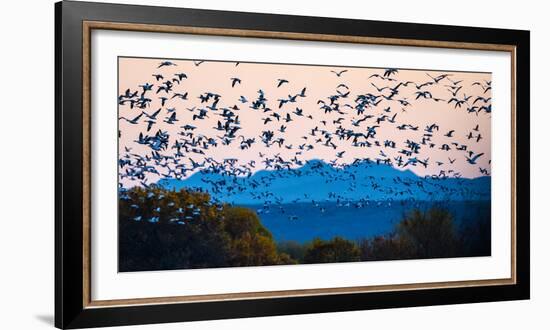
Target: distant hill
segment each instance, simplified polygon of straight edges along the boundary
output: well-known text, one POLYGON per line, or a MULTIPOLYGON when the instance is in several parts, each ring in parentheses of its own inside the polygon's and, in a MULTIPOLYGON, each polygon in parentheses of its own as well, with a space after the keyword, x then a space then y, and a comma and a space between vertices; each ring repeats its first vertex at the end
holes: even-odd
POLYGON ((402 170, 386 165, 363 162, 343 168, 335 168, 319 160, 311 160, 300 168, 271 171, 265 170, 259 171, 249 177, 237 177, 202 171, 194 174, 185 180, 169 179, 161 179, 158 184, 170 189, 192 188, 209 192, 214 200, 237 204, 260 204, 277 202, 281 203, 314 201, 323 202, 342 200, 353 201, 367 200, 371 201, 398 200, 440 201, 489 200, 491 191, 491 177, 487 176, 472 179, 460 178, 429 178, 419 177, 409 170, 402 170))

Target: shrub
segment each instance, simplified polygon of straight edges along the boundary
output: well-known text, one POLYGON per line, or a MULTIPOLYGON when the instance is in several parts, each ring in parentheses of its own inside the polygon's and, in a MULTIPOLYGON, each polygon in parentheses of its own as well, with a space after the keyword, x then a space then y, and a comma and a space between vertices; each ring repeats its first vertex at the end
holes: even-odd
POLYGON ((336 237, 328 241, 326 241, 319 239, 314 239, 307 248, 304 258, 304 263, 320 263, 341 262, 360 261, 361 254, 357 245, 353 242, 339 237, 336 237))
POLYGON ((403 220, 397 224, 393 232, 389 235, 366 239, 360 241, 361 259, 365 261, 382 260, 437 258, 458 257, 484 255, 490 255, 490 216, 486 213, 481 213, 466 226, 461 229, 457 228, 454 217, 450 211, 442 208, 433 208, 426 211, 415 210, 405 215, 403 220))
POLYGON ((286 254, 291 258, 299 262, 303 262, 307 249, 307 245, 296 241, 285 241, 277 243, 277 247, 278 251, 286 254))
POLYGON ((286 264, 295 262, 288 255, 277 251, 276 245, 269 231, 262 225, 257 216, 252 210, 211 203, 209 195, 201 192, 183 190, 173 191, 157 187, 145 188, 135 188, 121 194, 119 205, 119 271, 131 271, 240 266, 286 264))
POLYGON ((280 264, 289 260, 288 256, 279 254, 275 243, 270 232, 262 225, 255 212, 249 209, 240 207, 233 207, 226 209, 224 222, 226 231, 230 238, 230 251, 228 263, 232 266, 246 266, 269 265, 280 264))
POLYGON ((168 190, 158 186, 145 189, 137 187, 120 194, 119 205, 119 271, 131 271, 273 265, 304 263, 320 263, 430 258, 490 255, 491 247, 490 208, 480 207, 478 214, 467 220, 458 229, 451 211, 440 208, 433 208, 426 211, 414 210, 404 216, 391 233, 387 235, 353 241, 338 237, 329 240, 315 239, 307 243, 288 241, 276 243, 268 229, 263 226, 255 211, 247 208, 212 203, 208 194, 199 191, 181 190, 168 190))
POLYGON ((447 210, 439 208, 433 208, 427 211, 414 210, 407 215, 404 220, 397 225, 396 232, 399 246, 411 249, 411 255, 418 258, 450 257, 456 255, 458 245, 457 234, 452 214, 447 210))
POLYGON ((358 242, 361 253, 361 260, 364 261, 387 260, 406 259, 414 258, 414 254, 408 243, 401 239, 395 235, 382 236, 378 236, 371 239, 363 239, 358 242))

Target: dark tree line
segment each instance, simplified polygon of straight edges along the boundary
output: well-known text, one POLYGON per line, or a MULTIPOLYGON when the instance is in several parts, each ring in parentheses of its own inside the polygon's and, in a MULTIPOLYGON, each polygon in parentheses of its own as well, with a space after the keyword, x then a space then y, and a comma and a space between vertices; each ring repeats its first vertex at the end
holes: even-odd
POLYGON ((453 257, 490 255, 490 210, 482 210, 476 219, 459 226, 449 211, 441 208, 433 208, 427 211, 414 210, 405 216, 392 232, 386 235, 367 239, 353 240, 337 237, 327 240, 317 239, 304 243, 290 241, 277 243, 269 232, 262 224, 254 211, 246 208, 214 204, 207 193, 185 190, 173 191, 157 187, 147 189, 135 188, 120 194, 119 211, 119 271, 135 271, 245 266, 277 265, 303 263, 320 263, 453 257))

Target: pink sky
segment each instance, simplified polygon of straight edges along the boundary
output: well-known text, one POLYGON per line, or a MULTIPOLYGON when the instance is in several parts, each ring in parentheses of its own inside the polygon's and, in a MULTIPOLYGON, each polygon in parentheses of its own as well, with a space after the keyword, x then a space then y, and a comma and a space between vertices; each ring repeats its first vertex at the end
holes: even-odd
MULTIPOLYGON (((198 96, 206 92, 221 94, 218 108, 238 106, 234 113, 239 116, 241 129, 235 135, 247 138, 255 138, 256 142, 248 149, 240 150, 240 137, 228 146, 219 144, 206 150, 204 155, 188 152, 180 162, 190 164, 189 157, 200 163, 205 156, 220 161, 226 158, 238 158, 237 166, 253 161, 257 164, 255 170, 263 169, 259 152, 270 158, 277 154, 287 161, 294 157, 300 144, 313 144, 314 148, 297 156, 299 160, 321 159, 327 162, 337 159, 337 164, 349 164, 356 158, 382 158, 380 150, 393 160, 406 145, 405 140, 411 140, 420 143, 427 126, 437 124, 440 130, 434 131, 430 142, 436 146, 421 145, 419 154, 412 156, 422 160, 429 158, 430 165, 426 168, 420 165, 405 167, 420 175, 439 174, 441 170, 459 172, 464 177, 481 177, 480 167, 490 170, 491 148, 491 114, 484 111, 469 114, 466 109, 472 106, 490 105, 490 101, 473 103, 478 96, 489 98, 492 91, 484 92, 483 86, 471 84, 478 82, 485 86, 491 79, 491 73, 449 72, 450 76, 420 90, 430 92, 433 98, 444 99, 438 102, 432 99, 416 98, 417 84, 433 81, 428 74, 434 77, 447 72, 400 69, 396 74, 391 75, 392 81, 370 76, 374 74, 383 75, 385 70, 378 68, 355 68, 278 64, 240 63, 237 67, 234 62, 205 62, 197 66, 190 60, 169 60, 177 65, 158 68, 161 59, 119 58, 119 96, 128 89, 141 92, 141 85, 147 82, 155 85, 146 95, 153 100, 144 111, 150 114, 162 107, 154 125, 148 135, 152 135, 160 129, 170 134, 169 148, 160 153, 171 156, 176 150, 170 148, 180 136, 181 126, 188 124, 196 127, 193 134, 216 138, 224 133, 214 129, 221 117, 222 110, 213 111, 208 109, 208 118, 193 120, 193 115, 212 102, 201 104, 198 96), (375 88, 392 87, 407 81, 415 82, 399 88, 399 93, 391 100, 383 99, 378 105, 369 108, 360 116, 355 109, 342 106, 346 103, 354 107, 356 96, 367 93, 389 95, 388 88, 380 92, 375 88), (350 140, 339 140, 334 133, 339 125, 346 129, 366 133, 367 127, 378 125, 376 137, 368 139, 372 147, 353 147, 350 140), (337 100, 344 114, 333 112, 325 114, 318 103, 318 99, 330 103, 328 96, 337 94, 336 89, 341 82, 349 87, 349 97, 337 100), (316 137, 308 135, 315 127, 332 133, 336 149, 315 142, 316 137), (155 93, 162 81, 173 78, 175 73, 185 73, 188 77, 179 84, 175 83, 171 93, 155 93), (275 138, 285 138, 284 146, 273 145, 268 148, 261 142, 260 135, 263 130, 273 130, 275 138), (250 109, 251 102, 258 98, 258 89, 264 90, 268 106, 273 112, 250 109), (460 81, 456 86, 462 86, 455 96, 459 99, 472 96, 461 108, 446 101, 453 97, 450 91, 451 81, 460 81), (473 166, 466 161, 467 152, 456 150, 452 142, 464 145, 475 154, 484 153, 473 166), (298 97, 296 103, 287 103, 280 108, 277 100, 299 93, 306 86, 306 97, 298 97), (175 108, 177 120, 173 125, 162 121, 169 116, 167 108, 175 108), (376 119, 383 115, 390 117, 397 113, 394 124, 387 121, 377 124, 376 119), (275 112, 281 115, 281 122, 274 119, 265 125, 262 120, 275 112), (170 99, 174 92, 188 93, 188 100, 170 99), (355 127, 351 121, 363 118, 365 114, 374 116, 355 127), (396 129, 403 124, 419 127, 417 131, 396 129), (386 139, 396 142, 396 149, 383 146, 386 139), (232 88, 231 77, 239 77, 243 82, 232 88), (296 107, 302 108, 304 116, 300 117, 294 114, 296 107), (471 131, 475 138, 481 133, 481 141, 466 138, 471 131), (165 78, 157 83, 152 74, 161 74, 165 78), (290 81, 278 88, 278 77, 290 81), (168 100, 163 108, 159 96, 168 96, 168 100), (443 143, 451 146, 451 151, 440 150, 443 143), (331 70, 338 71, 348 69, 338 78, 331 70), (287 123, 283 119, 288 112, 293 120, 287 123), (286 125, 286 133, 277 132, 281 125, 286 125), (250 102, 243 104, 238 100, 242 95, 250 102), (411 104, 405 107, 396 100, 405 100, 411 104), (341 158, 336 158, 336 152, 346 151, 341 158), (455 131, 451 138, 444 135, 451 130, 455 131), (375 141, 379 141, 382 147, 374 146, 375 141), (457 159, 452 165, 448 158, 457 159), (472 129, 479 125, 478 132, 472 129), (340 118, 339 123, 332 123, 340 118)), ((148 147, 135 142, 140 132, 146 133, 146 117, 142 116, 138 124, 130 124, 124 119, 119 120, 120 137, 119 150, 121 159, 126 155, 125 147, 132 148, 132 153, 144 156, 152 153, 148 147)), ((127 104, 119 105, 119 117, 134 118, 143 110, 127 104)), ((155 182, 162 177, 148 172, 147 177, 149 183, 155 182)), ((132 186, 140 182, 121 179, 124 186, 132 186)), ((163 174, 164 168, 156 167, 163 174)), ((338 88, 342 92, 348 92, 343 88, 338 88)), ((409 158, 402 155, 404 162, 409 158)))

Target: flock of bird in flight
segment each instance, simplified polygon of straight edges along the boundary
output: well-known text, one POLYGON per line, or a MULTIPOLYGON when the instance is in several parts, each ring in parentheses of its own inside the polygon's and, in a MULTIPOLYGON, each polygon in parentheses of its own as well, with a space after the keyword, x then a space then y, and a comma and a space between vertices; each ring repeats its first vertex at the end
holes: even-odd
MULTIPOLYGON (((118 120, 139 128, 139 135, 124 139, 142 146, 146 152, 134 152, 132 146, 124 145, 119 157, 119 183, 121 191, 136 184, 147 188, 156 179, 171 178, 183 180, 196 172, 215 173, 224 177, 222 181, 208 182, 216 193, 236 194, 246 191, 268 204, 276 202, 278 196, 271 196, 268 192, 256 193, 255 188, 268 187, 272 180, 285 175, 308 175, 299 169, 314 158, 317 149, 332 150, 333 159, 326 162, 341 172, 359 164, 384 164, 403 169, 415 167, 431 168, 434 174, 419 178, 413 184, 423 188, 426 183, 438 185, 437 180, 462 177, 460 171, 453 169, 437 169, 444 165, 454 164, 458 157, 450 157, 459 151, 467 165, 478 167, 479 175, 490 175, 490 168, 480 166, 478 161, 489 155, 476 151, 476 145, 484 138, 478 124, 464 131, 452 130, 442 131, 436 122, 422 126, 400 121, 400 113, 415 111, 414 102, 421 101, 444 103, 456 111, 462 111, 473 116, 491 116, 491 80, 474 81, 469 87, 480 91, 474 96, 463 92, 465 86, 462 80, 455 80, 452 73, 432 74, 426 73, 425 82, 401 81, 398 69, 389 68, 365 77, 365 84, 373 87, 376 92, 353 94, 344 81, 351 68, 336 71, 326 69, 328 75, 335 75, 340 81, 331 94, 316 101, 317 108, 305 109, 299 104, 309 96, 307 85, 292 91, 291 80, 281 77, 273 81, 273 88, 291 90, 286 97, 273 99, 260 87, 254 95, 241 95, 237 100, 206 90, 198 95, 191 95, 185 89, 186 81, 191 78, 184 72, 168 73, 167 68, 177 69, 178 64, 168 60, 160 62, 149 80, 133 88, 126 88, 118 97, 118 104, 125 115, 118 120), (221 146, 237 148, 244 152, 257 152, 259 161, 251 160, 243 164, 237 157, 218 159, 214 150, 221 146), (249 111, 262 113, 258 135, 248 136, 241 134, 243 127, 240 113, 249 111), (389 125, 397 131, 414 132, 418 138, 401 141, 377 138, 380 127, 389 125), (284 136, 290 126, 299 127, 304 120, 316 123, 298 140, 290 140, 284 136), (354 158, 352 162, 341 162, 349 148, 366 148, 373 157, 354 158), (450 153, 446 159, 432 159, 421 155, 430 148, 450 153), (263 178, 262 182, 242 180, 238 178, 249 178, 259 170, 270 170, 273 174, 263 178), (446 95, 437 95, 432 89, 436 87, 445 87, 446 95), (454 137, 463 133, 469 143, 462 143, 454 137), (433 141, 436 135, 443 139, 444 143, 433 141), (216 117, 214 126, 204 127, 216 117), (403 96, 405 90, 409 91, 408 98, 403 96)), ((339 178, 320 167, 310 166, 307 171, 317 171, 326 176, 326 183, 331 184, 339 178)), ((226 83, 233 89, 250 82, 244 81, 236 75, 226 83)), ((446 193, 464 193, 461 187, 450 188, 445 186, 446 193)), ((385 188, 374 177, 371 183, 373 190, 385 188)), ((368 200, 367 196, 356 196, 355 205, 361 205, 368 200)), ((327 199, 341 200, 341 196, 332 193, 327 199)), ((207 61, 194 61, 194 66, 208 65, 207 61)), ((392 189, 392 194, 403 194, 402 190, 392 189)), ((127 131, 119 129, 119 140, 127 131)), ((234 62, 236 69, 241 63, 234 62)))

